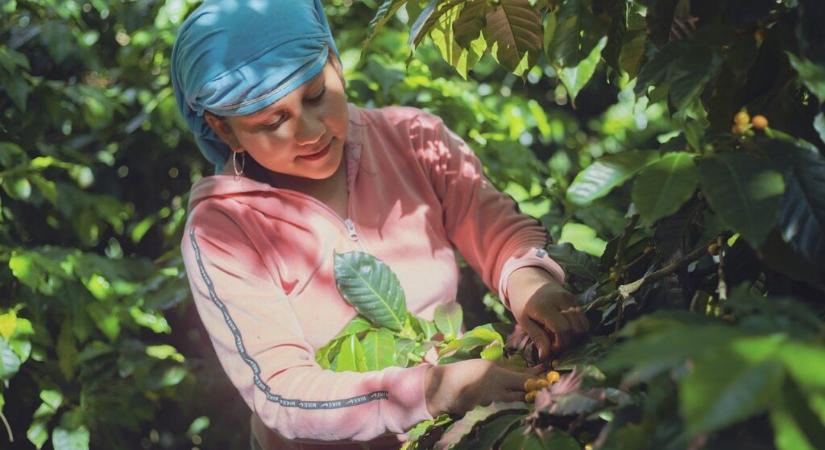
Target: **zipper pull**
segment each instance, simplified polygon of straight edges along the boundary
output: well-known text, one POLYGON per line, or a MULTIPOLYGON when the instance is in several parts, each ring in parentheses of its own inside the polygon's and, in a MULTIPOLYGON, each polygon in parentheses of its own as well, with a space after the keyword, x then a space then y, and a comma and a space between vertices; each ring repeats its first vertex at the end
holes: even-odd
POLYGON ((348 218, 344 221, 344 224, 346 228, 349 235, 349 238, 353 241, 357 241, 360 239, 359 238, 356 231, 354 223, 348 218))

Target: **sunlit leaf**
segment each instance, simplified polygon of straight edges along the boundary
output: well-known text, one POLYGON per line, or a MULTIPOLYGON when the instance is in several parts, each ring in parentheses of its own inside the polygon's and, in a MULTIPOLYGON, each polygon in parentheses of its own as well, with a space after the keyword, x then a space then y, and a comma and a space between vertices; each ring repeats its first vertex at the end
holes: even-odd
POLYGON ((649 163, 657 159, 659 155, 655 152, 634 150, 604 157, 595 162, 580 172, 573 181, 567 191, 567 200, 576 205, 586 205, 597 199, 606 195, 614 188, 621 185, 649 163))
POLYGON ((646 166, 635 179, 632 192, 632 199, 641 217, 646 223, 651 224, 661 218, 675 213, 693 194, 699 183, 699 173, 693 161, 693 155, 685 152, 675 152, 666 154, 660 159, 646 166))
POLYGON ((483 32, 488 45, 495 48, 494 55, 503 66, 517 74, 521 74, 532 66, 543 45, 542 32, 538 11, 530 5, 529 0, 500 0, 498 4, 493 6, 487 13, 486 19, 487 25, 483 32))
POLYGON ((556 68, 559 78, 565 86, 572 102, 574 101, 580 91, 591 79, 601 59, 601 54, 607 43, 607 36, 600 39, 598 44, 593 48, 588 56, 582 60, 575 66, 556 68))
POLYGON ((434 321, 437 328, 444 336, 447 339, 456 338, 460 333, 463 317, 463 312, 458 302, 448 302, 450 303, 441 304, 436 307, 434 315, 434 321))
POLYGON ((340 292, 349 303, 360 313, 377 325, 386 327, 392 330, 399 331, 403 328, 407 314, 405 297, 398 278, 386 264, 371 255, 361 252, 350 252, 341 254, 335 253, 335 271, 336 283, 340 292))

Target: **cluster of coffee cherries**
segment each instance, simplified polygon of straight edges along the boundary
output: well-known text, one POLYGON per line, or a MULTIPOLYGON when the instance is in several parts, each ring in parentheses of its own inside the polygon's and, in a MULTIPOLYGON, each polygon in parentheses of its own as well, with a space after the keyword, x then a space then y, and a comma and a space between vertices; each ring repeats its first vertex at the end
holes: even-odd
POLYGON ((526 380, 524 385, 525 395, 525 402, 533 402, 538 392, 539 391, 550 386, 559 381, 560 375, 558 371, 553 370, 541 375, 538 377, 530 378, 526 380))
POLYGON ((752 128, 756 130, 764 130, 770 126, 766 116, 757 114, 751 118, 747 111, 741 109, 734 117, 733 124, 731 130, 732 134, 744 134, 752 128))

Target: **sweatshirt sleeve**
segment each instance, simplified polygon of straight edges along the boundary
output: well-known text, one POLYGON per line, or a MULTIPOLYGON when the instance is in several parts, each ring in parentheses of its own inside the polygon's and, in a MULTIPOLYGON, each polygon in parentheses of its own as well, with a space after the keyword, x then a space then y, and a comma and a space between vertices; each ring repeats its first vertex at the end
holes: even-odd
POLYGON ((286 438, 331 441, 366 441, 388 433, 403 433, 420 421, 432 418, 426 407, 424 382, 427 364, 409 368, 390 368, 373 372, 335 372, 321 368, 315 361, 314 350, 304 337, 289 300, 273 279, 255 248, 226 214, 218 211, 208 211, 188 224, 181 245, 182 253, 196 308, 210 338, 222 367, 247 404, 259 417, 264 424, 286 438))
POLYGON ((417 156, 428 175, 443 208, 443 219, 448 236, 467 262, 481 277, 486 286, 498 294, 504 303, 510 307, 506 290, 509 277, 516 269, 528 266, 542 267, 560 282, 564 281, 564 272, 560 265, 550 258, 544 249, 549 239, 545 228, 539 221, 519 212, 514 199, 496 189, 485 176, 480 160, 462 139, 446 127, 441 119, 431 114, 421 111, 410 126, 417 156))

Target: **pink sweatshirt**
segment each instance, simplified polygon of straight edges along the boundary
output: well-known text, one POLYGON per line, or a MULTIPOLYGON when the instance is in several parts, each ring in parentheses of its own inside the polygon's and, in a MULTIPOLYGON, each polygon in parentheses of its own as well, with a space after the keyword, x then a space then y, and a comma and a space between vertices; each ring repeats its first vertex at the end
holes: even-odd
POLYGON ((363 373, 325 371, 315 361, 315 351, 334 337, 357 313, 337 292, 333 269, 333 252, 365 250, 388 264, 399 277, 410 312, 431 320, 435 306, 455 300, 459 274, 454 252, 456 248, 489 288, 507 302, 505 289, 510 272, 525 266, 543 267, 559 280, 565 278, 562 269, 542 250, 547 240, 546 230, 535 220, 519 213, 512 199, 496 190, 483 175, 481 164, 470 148, 437 117, 409 106, 366 110, 349 104, 349 128, 345 151, 349 194, 347 218, 341 217, 320 201, 294 190, 280 189, 247 178, 222 175, 204 177, 192 186, 187 222, 181 248, 195 304, 224 370, 254 413, 253 430, 265 448, 330 448, 320 441, 371 441, 397 447, 405 432, 419 421, 431 418, 426 407, 424 377, 428 364, 363 373))

